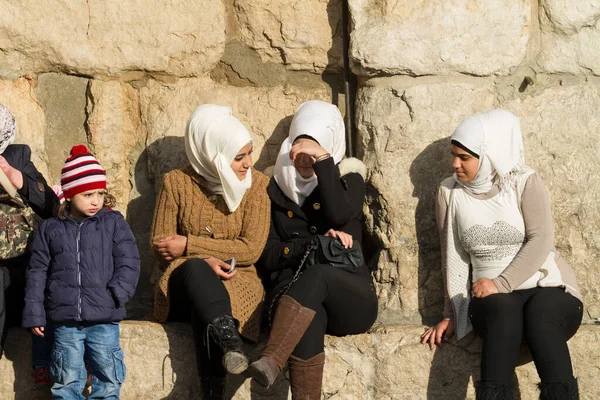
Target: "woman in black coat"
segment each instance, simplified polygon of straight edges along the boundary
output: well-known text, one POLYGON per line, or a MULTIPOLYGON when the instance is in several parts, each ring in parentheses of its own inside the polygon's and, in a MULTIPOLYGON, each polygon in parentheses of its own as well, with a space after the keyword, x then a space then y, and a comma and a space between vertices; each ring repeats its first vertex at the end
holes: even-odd
POLYGON ((365 196, 364 164, 356 159, 341 160, 345 152, 345 141, 343 120, 337 107, 321 101, 310 101, 300 106, 291 124, 289 137, 283 143, 268 190, 272 205, 272 217, 269 238, 257 267, 268 293, 267 306, 278 300, 278 304, 266 308, 267 317, 273 321, 268 342, 259 360, 251 365, 251 374, 264 385, 270 386, 288 360, 293 399, 320 399, 324 357, 324 334, 342 336, 366 332, 371 327, 377 317, 377 300, 370 272, 366 265, 361 265, 357 272, 353 273, 328 265, 317 264, 307 268, 283 295, 279 296, 292 279, 314 235, 323 235, 338 238, 346 249, 361 241, 363 213, 362 209, 365 196))
MULTIPOLYGON (((17 191, 19 197, 40 217, 44 219, 51 217, 59 207, 59 200, 42 175, 31 161, 31 150, 28 145, 20 144, 10 144, 14 141, 16 134, 16 122, 10 111, 4 106, 0 104, 0 167, 9 181, 2 184, 12 185, 17 191)), ((20 326, 21 314, 24 304, 25 272, 29 259, 29 253, 8 259, 0 259, 0 358, 9 326, 20 326)), ((49 358, 52 344, 51 331, 47 338, 33 337, 32 350, 32 364, 34 371, 35 386, 50 383, 48 374, 49 358)), ((0 215, 0 225, 9 230, 9 215, 0 215)), ((13 205, 5 191, 0 188, 0 199, 8 205, 13 205)))

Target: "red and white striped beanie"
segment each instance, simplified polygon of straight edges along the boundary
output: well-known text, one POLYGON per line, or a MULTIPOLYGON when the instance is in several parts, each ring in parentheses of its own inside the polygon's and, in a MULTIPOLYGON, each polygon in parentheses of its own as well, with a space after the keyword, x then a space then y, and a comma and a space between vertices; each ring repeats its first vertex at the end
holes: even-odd
POLYGON ((70 198, 80 193, 97 189, 106 189, 106 176, 105 171, 94 156, 88 150, 85 145, 76 145, 71 148, 70 155, 66 160, 63 168, 61 172, 61 184, 65 199, 70 198))

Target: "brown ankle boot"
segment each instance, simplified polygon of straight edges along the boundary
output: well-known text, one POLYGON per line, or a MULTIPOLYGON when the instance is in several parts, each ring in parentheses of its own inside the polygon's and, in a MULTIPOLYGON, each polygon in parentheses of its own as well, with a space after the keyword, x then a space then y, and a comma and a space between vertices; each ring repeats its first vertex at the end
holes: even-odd
POLYGON ((315 311, 308 308, 304 307, 290 296, 283 295, 280 300, 276 310, 272 328, 266 346, 263 351, 260 359, 252 363, 250 367, 250 375, 262 384, 267 387, 271 386, 284 366, 290 355, 304 334, 314 317, 315 311))
POLYGON ((321 392, 325 357, 324 353, 320 353, 307 360, 301 359, 291 355, 288 361, 292 398, 292 400, 321 400, 321 392))

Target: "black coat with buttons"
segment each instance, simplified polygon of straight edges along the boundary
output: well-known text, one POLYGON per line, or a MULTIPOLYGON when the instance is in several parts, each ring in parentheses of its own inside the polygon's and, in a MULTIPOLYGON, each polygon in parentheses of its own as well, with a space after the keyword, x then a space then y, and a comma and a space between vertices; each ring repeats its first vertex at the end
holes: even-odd
MULTIPOLYGON (((330 229, 341 231, 352 235, 354 242, 360 243, 362 238, 363 212, 363 205, 365 197, 365 181, 359 173, 352 172, 341 177, 339 169, 331 157, 313 165, 319 184, 306 199, 301 207, 286 196, 273 178, 267 189, 271 202, 271 223, 269 236, 264 251, 256 266, 259 274, 268 292, 285 282, 290 282, 313 236, 317 234, 323 235, 330 229)), ((365 265, 361 270, 361 274, 371 275, 365 265)))

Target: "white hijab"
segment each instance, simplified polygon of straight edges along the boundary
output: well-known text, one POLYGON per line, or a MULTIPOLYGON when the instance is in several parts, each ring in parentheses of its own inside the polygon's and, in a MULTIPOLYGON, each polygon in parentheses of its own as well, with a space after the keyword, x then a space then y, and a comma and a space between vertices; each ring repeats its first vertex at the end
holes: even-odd
POLYGON ((312 100, 302 104, 297 110, 293 118, 289 131, 289 136, 283 142, 275 164, 274 179, 286 196, 297 204, 301 206, 318 184, 316 174, 309 178, 303 178, 296 169, 289 155, 294 141, 298 136, 307 135, 316 140, 331 156, 337 165, 344 156, 346 151, 344 122, 339 110, 335 105, 319 100, 312 100))
POLYGON ((230 166, 241 148, 253 141, 248 131, 238 119, 232 116, 232 110, 228 107, 207 104, 200 106, 193 111, 187 123, 185 137, 185 146, 187 157, 195 171, 203 178, 208 189, 224 198, 230 212, 234 212, 239 206, 246 191, 251 187, 252 180, 250 169, 244 179, 240 180, 230 166))
POLYGON ((16 132, 16 123, 14 117, 5 105, 0 104, 0 155, 4 152, 8 145, 9 145, 15 140, 16 132))
POLYGON ((524 149, 519 118, 509 111, 498 109, 466 118, 456 129, 450 139, 458 142, 464 147, 479 156, 479 166, 477 174, 472 182, 461 182, 454 173, 454 180, 467 190, 475 194, 488 193, 497 181, 502 189, 515 174, 522 173, 529 169, 524 163, 524 149))

